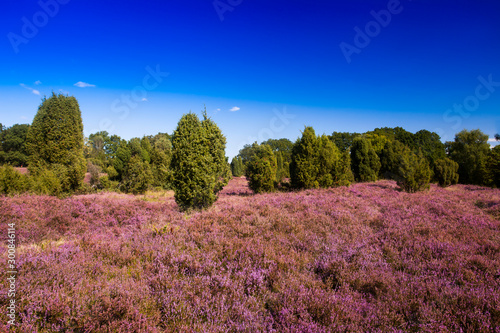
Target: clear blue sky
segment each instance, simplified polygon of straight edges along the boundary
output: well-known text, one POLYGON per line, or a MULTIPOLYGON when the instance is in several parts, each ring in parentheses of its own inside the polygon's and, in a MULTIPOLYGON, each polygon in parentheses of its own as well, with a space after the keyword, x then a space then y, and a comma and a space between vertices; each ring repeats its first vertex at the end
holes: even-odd
POLYGON ((375 1, 237 0, 115 1, 49 0, 33 1, 4 1, 0 18, 0 122, 7 126, 31 122, 44 95, 59 91, 75 96, 80 103, 86 135, 103 129, 126 138, 173 131, 182 113, 201 111, 205 105, 210 116, 218 123, 228 140, 227 155, 233 157, 245 143, 283 137, 295 140, 305 125, 312 125, 318 134, 336 131, 362 132, 384 126, 400 126, 412 132, 424 129, 438 132, 444 140, 451 140, 456 132, 464 128, 479 128, 491 137, 500 130, 500 0, 416 1, 375 1))

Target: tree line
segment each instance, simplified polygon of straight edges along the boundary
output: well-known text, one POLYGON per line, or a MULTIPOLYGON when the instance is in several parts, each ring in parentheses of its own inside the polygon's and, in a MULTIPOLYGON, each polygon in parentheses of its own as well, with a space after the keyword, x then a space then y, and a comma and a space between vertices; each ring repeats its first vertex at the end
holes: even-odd
MULTIPOLYGON (((363 133, 334 132, 330 135, 317 135, 312 127, 306 127, 295 143, 287 139, 268 140, 259 144, 245 145, 231 163, 233 175, 237 177, 244 175, 249 179, 249 185, 256 193, 273 191, 280 188, 306 189, 348 185, 354 181, 359 182, 375 181, 379 179, 395 180, 401 189, 408 192, 414 192, 427 189, 432 181, 444 187, 458 183, 500 187, 500 145, 490 149, 487 135, 478 130, 463 130, 455 135, 454 141, 442 143, 438 134, 425 130, 412 133, 400 128, 379 128, 363 133)), ((500 140, 498 133, 495 140, 500 140)))
POLYGON ((5 129, 0 123, 0 193, 11 194, 26 192, 54 195, 62 195, 100 190, 109 190, 137 194, 144 193, 149 189, 171 189, 175 191, 175 198, 181 209, 206 208, 212 204, 231 176, 247 178, 251 189, 256 193, 295 189, 325 188, 381 179, 394 179, 403 191, 414 192, 428 188, 430 182, 436 182, 443 186, 459 183, 500 187, 500 146, 490 149, 487 136, 479 130, 464 130, 456 134, 454 141, 442 143, 438 134, 424 130, 412 133, 400 128, 379 128, 363 133, 334 132, 330 135, 317 135, 312 127, 306 127, 296 142, 285 139, 273 139, 244 146, 229 164, 225 154, 226 140, 219 128, 204 112, 201 119, 193 112, 183 115, 172 134, 163 133, 126 140, 104 131, 94 133, 85 138, 79 105, 75 97, 53 94, 48 98, 44 98, 31 125, 17 124, 5 129), (12 167, 28 167, 30 175, 23 175, 15 171, 12 167), (83 182, 86 172, 90 172, 90 185, 83 182))

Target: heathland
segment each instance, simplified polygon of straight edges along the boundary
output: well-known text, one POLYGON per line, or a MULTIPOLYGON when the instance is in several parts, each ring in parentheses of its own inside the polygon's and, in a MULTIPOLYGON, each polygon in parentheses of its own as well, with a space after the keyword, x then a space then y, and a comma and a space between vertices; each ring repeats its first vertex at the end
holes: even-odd
MULTIPOLYGON (((430 190, 410 194, 399 190, 395 181, 385 180, 327 189, 252 194, 244 178, 233 178, 212 207, 202 211, 180 212, 171 192, 149 193, 137 196, 107 192, 62 198, 24 194, 0 199, 1 236, 3 241, 9 223, 15 223, 17 243, 16 329, 20 332, 387 332, 500 332, 500 190, 472 185, 455 185, 445 188, 431 184, 430 190)), ((7 331, 7 269, 3 268, 0 273, 2 283, 0 303, 0 331, 7 331)), ((3 266, 7 261, 7 241, 0 242, 3 266)))

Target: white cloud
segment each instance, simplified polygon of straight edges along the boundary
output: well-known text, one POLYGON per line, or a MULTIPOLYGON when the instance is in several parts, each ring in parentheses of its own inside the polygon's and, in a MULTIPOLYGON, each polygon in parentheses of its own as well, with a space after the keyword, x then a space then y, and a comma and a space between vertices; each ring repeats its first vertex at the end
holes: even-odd
POLYGON ((217 111, 221 111, 221 109, 219 108, 217 108, 217 111))
POLYGON ((233 112, 241 110, 240 109, 240 108, 236 106, 232 108, 229 110, 229 111, 233 112))
POLYGON ((489 137, 488 142, 496 142, 498 141, 494 138, 490 138, 489 137))
POLYGON ((146 98, 142 98, 141 100, 142 102, 146 102, 149 100, 146 98))
POLYGON ((37 90, 27 86, 25 84, 21 83, 20 86, 26 89, 31 91, 32 93, 36 95, 40 95, 40 92, 37 90))
POLYGON ((35 85, 39 85, 43 83, 39 80, 38 80, 34 82, 35 85))
POLYGON ((75 82, 74 86, 82 88, 91 87, 96 87, 95 85, 80 81, 76 83, 75 82))

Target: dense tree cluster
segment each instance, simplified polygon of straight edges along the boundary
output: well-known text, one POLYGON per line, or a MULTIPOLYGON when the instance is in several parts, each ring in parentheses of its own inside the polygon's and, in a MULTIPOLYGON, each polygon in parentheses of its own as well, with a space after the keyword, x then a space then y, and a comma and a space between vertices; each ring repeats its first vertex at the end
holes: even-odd
MULTIPOLYGON (((334 132, 329 136, 316 134, 312 127, 306 127, 295 143, 285 138, 245 145, 229 164, 225 155, 226 139, 216 124, 204 112, 202 121, 192 112, 181 118, 173 135, 163 133, 126 140, 105 131, 96 132, 84 139, 82 119, 78 103, 74 97, 53 94, 48 98, 44 98, 31 125, 17 124, 7 128, 0 123, 0 193, 13 194, 29 191, 34 193, 58 195, 80 191, 113 190, 136 194, 144 193, 149 189, 173 189, 180 209, 203 209, 213 204, 231 176, 237 177, 246 176, 254 193, 269 192, 279 189, 300 189, 323 188, 348 185, 354 181, 361 182, 388 179, 395 180, 402 190, 409 192, 425 190, 433 180, 443 187, 459 183, 500 187, 500 144, 492 149, 488 143, 488 136, 479 130, 464 130, 456 134, 454 141, 443 143, 438 134, 425 130, 412 133, 399 127, 391 128, 386 127, 363 133, 334 132), (12 167, 27 167, 30 174, 21 174, 12 167), (83 182, 86 170, 90 175, 90 186, 83 182)), ((496 140, 500 140, 500 134, 495 134, 496 140)))

